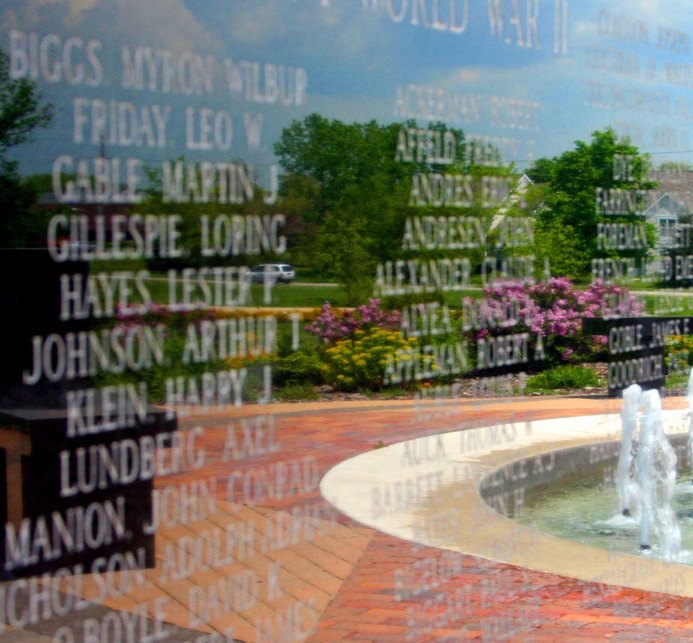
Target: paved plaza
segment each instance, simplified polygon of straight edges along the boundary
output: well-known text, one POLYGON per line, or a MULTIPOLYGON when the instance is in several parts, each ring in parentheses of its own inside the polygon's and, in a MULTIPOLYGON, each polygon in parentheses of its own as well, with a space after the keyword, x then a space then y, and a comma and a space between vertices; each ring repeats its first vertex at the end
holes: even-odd
MULTIPOLYGON (((161 523, 156 534, 157 568, 122 575, 119 581, 122 592, 91 608, 102 614, 112 610, 137 615, 158 605, 170 641, 213 641, 215 632, 243 641, 321 641, 424 641, 457 640, 590 641, 608 639, 634 641, 693 640, 692 598, 578 580, 430 547, 418 546, 357 523, 333 508, 322 498, 315 482, 336 464, 366 451, 428 434, 499 423, 618 412, 619 402, 602 398, 541 397, 510 400, 457 400, 442 415, 435 405, 427 407, 408 400, 243 406, 233 416, 209 414, 181 421, 183 433, 196 431, 196 447, 205 446, 205 465, 157 481, 161 523), (215 561, 187 556, 197 536, 234 532, 234 551, 215 561), (242 440, 241 426, 261 426, 273 428, 255 433, 255 442, 242 440), (196 516, 174 517, 173 507, 187 507, 196 516), (182 498, 193 489, 198 492, 196 505, 182 498), (234 597, 226 596, 232 578, 234 597), (178 497, 162 495, 167 488, 178 497)), ((66 622, 84 620, 85 612, 27 627, 25 633, 6 631, 7 640, 41 640, 66 622)), ((57 589, 93 599, 100 593, 97 581, 88 576, 80 581, 69 579, 57 589)), ((683 407, 683 399, 667 400, 667 407, 683 407)))

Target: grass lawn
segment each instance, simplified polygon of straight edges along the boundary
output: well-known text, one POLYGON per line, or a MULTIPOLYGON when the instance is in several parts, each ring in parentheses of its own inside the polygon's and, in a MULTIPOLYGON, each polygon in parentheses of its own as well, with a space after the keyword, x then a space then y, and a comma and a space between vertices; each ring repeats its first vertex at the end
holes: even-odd
MULTIPOLYGON (((338 285, 328 283, 324 284, 314 283, 306 284, 300 283, 284 284, 277 284, 272 290, 272 301, 267 305, 264 301, 264 288, 262 284, 252 284, 248 306, 296 307, 321 307, 326 301, 335 306, 349 306, 345 291, 338 285)), ((164 305, 168 303, 168 284, 164 274, 154 276, 146 283, 154 301, 164 305)), ((445 301, 452 308, 460 308, 462 298, 467 297, 477 298, 483 295, 481 289, 468 290, 445 293, 445 301)))
MULTIPOLYGON (((321 307, 326 300, 336 306, 347 306, 346 295, 340 287, 332 285, 293 285, 277 284, 272 290, 271 303, 266 304, 264 300, 264 286, 260 284, 252 284, 250 288, 250 296, 247 305, 251 306, 294 307, 321 307)), ((147 286, 154 301, 163 305, 169 304, 168 283, 166 279, 160 276, 147 280, 147 286)))
MULTIPOLYGON (((284 285, 278 284, 272 291, 272 306, 287 307, 320 307, 327 301, 336 306, 347 306, 346 294, 339 286, 329 285, 284 285)), ((263 305, 263 289, 261 285, 251 285, 251 294, 254 305, 263 305)))
MULTIPOLYGON (((335 306, 348 306, 345 292, 339 286, 332 283, 321 283, 310 274, 299 274, 299 280, 290 285, 277 284, 273 289, 271 307, 321 307, 326 300, 335 306)), ((645 304, 645 315, 678 316, 693 315, 693 297, 685 290, 657 289, 653 282, 634 280, 625 284, 645 304)), ((99 272, 129 271, 134 272, 145 269, 145 263, 142 259, 137 261, 125 260, 123 261, 93 262, 91 268, 92 274, 99 272)), ((163 305, 168 304, 168 286, 165 273, 153 273, 151 279, 147 280, 146 284, 154 301, 163 305)), ((445 302, 452 308, 460 308, 462 299, 466 297, 479 298, 483 296, 479 278, 476 274, 472 279, 472 284, 479 282, 479 286, 472 285, 470 289, 462 291, 444 293, 445 302)), ((252 284, 249 306, 264 306, 263 286, 259 284, 252 284)), ((133 297, 133 302, 137 303, 137 299, 133 297)))
POLYGON ((649 315, 666 316, 688 316, 693 315, 693 296, 689 296, 684 293, 678 293, 675 291, 660 291, 660 294, 651 294, 635 293, 640 301, 645 304, 645 314, 649 315))

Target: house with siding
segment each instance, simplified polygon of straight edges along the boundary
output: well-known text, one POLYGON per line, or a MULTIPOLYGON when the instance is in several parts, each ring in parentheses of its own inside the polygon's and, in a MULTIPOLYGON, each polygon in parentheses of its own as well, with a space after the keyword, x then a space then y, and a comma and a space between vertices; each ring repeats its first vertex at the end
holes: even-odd
POLYGON ((693 171, 683 170, 659 170, 651 173, 651 179, 657 183, 658 187, 650 191, 648 206, 643 212, 646 222, 653 224, 658 232, 658 238, 656 249, 661 251, 672 247, 676 241, 676 229, 680 224, 689 223, 693 212, 693 171))

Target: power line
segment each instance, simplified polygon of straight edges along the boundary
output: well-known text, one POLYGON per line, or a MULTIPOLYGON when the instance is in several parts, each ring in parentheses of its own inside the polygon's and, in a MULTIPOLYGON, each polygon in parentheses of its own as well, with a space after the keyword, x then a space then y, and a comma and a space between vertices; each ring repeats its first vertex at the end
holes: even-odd
MULTIPOLYGON (((693 153, 693 150, 674 150, 672 151, 653 152, 641 151, 641 154, 646 155, 655 156, 653 155, 676 154, 684 154, 693 153)), ((505 163, 531 163, 536 161, 540 158, 547 158, 545 157, 539 157, 537 158, 529 159, 509 160, 505 163)))

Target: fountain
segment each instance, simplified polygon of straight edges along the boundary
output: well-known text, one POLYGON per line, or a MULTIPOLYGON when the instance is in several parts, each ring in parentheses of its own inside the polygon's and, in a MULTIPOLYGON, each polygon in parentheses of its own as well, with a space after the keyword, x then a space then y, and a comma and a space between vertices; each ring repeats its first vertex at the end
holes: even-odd
MULTIPOLYGON (((622 439, 616 473, 616 485, 618 493, 620 514, 607 521, 599 521, 603 526, 618 527, 640 524, 640 546, 643 551, 651 550, 651 535, 656 539, 662 557, 668 560, 676 560, 680 554, 681 544, 681 534, 672 503, 676 481, 676 456, 663 431, 661 400, 657 390, 651 390, 644 393, 639 385, 633 384, 623 391, 623 403, 621 413, 622 439), (637 448, 633 447, 637 431, 637 448), (621 517, 633 517, 632 522, 621 517)), ((693 379, 688 402, 693 404, 693 379)), ((693 445, 693 439, 689 438, 689 445, 693 445)))
POLYGON ((620 511, 623 516, 631 516, 631 509, 635 508, 633 503, 637 501, 637 488, 632 479, 633 447, 633 435, 638 425, 638 414, 642 392, 641 386, 634 384, 623 391, 623 405, 621 413, 622 435, 622 440, 616 475, 616 483, 619 496, 620 511))
MULTIPOLYGON (((614 473, 614 481, 618 495, 618 514, 612 514, 613 492, 606 487, 595 488, 589 477, 583 486, 579 483, 571 490, 569 500, 559 486, 555 495, 545 493, 543 501, 530 503, 528 524, 543 524, 551 531, 565 537, 575 535, 577 540, 623 551, 632 551, 639 531, 639 548, 647 555, 668 561, 693 563, 690 519, 683 523, 685 547, 682 543, 682 532, 677 517, 677 511, 683 516, 693 516, 693 497, 690 484, 676 486, 677 455, 664 432, 664 417, 669 417, 663 410, 658 390, 643 391, 639 385, 633 384, 623 391, 623 400, 620 416, 622 439, 618 448, 618 460, 614 473)), ((690 434, 678 437, 678 445, 693 449, 693 419, 690 434)), ((689 404, 693 415, 693 374, 690 381, 689 404)))
POLYGON ((693 369, 692 367, 688 382, 687 399, 689 408, 690 420, 688 438, 688 442, 689 462, 693 464, 693 369))
MULTIPOLYGON (((693 489, 688 475, 686 485, 679 485, 672 505, 680 518, 681 540, 679 545, 675 523, 660 530, 652 525, 663 516, 652 516, 645 542, 653 548, 634 556, 640 545, 640 520, 641 470, 637 466, 638 431, 667 428, 667 436, 677 451, 679 463, 684 459, 677 449, 687 449, 689 422, 688 409, 661 410, 657 396, 645 398, 647 413, 642 417, 640 404, 624 412, 633 450, 624 449, 623 471, 631 471, 623 501, 634 515, 624 516, 615 487, 622 417, 617 413, 556 418, 513 424, 493 424, 436 435, 444 446, 445 457, 418 461, 404 471, 401 465, 403 454, 411 451, 411 444, 399 443, 364 453, 335 466, 321 480, 321 492, 344 513, 374 528, 427 546, 441 547, 528 568, 597 582, 693 597, 693 489), (439 483, 400 506, 373 503, 415 476, 433 476, 439 483), (673 567, 664 557, 677 562, 673 567)), ((671 496, 666 490, 667 474, 650 487, 655 505, 671 496)), ((647 450, 654 471, 666 462, 666 444, 647 450)), ((668 467, 673 470, 673 456, 668 467)), ((658 437, 653 430, 652 442, 658 437)))
POLYGON ((681 548, 681 533, 672 504, 676 481, 676 456, 663 431, 661 399, 657 390, 650 390, 641 395, 643 414, 641 418, 637 452, 635 464, 641 517, 641 548, 645 550, 650 549, 650 532, 657 539, 663 559, 674 561, 678 559, 681 548))

